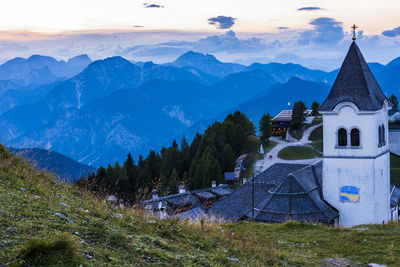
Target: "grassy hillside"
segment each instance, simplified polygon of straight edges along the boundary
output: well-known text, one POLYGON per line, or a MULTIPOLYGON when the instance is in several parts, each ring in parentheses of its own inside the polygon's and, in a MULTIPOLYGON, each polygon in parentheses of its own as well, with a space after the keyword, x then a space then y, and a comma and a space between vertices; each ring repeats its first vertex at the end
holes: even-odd
POLYGON ((149 217, 142 213, 128 208, 123 209, 113 208, 87 192, 80 192, 76 188, 58 182, 48 175, 32 169, 26 164, 11 156, 0 145, 0 265, 5 266, 145 266, 153 265, 178 266, 320 266, 330 258, 340 259, 345 257, 347 262, 353 265, 364 265, 371 262, 394 265, 400 262, 400 225, 368 226, 345 229, 340 229, 316 225, 295 223, 277 224, 273 225, 242 222, 235 224, 192 224, 171 219, 162 221, 149 217))
POLYGON ((289 160, 310 159, 318 157, 321 157, 322 155, 311 147, 305 146, 289 146, 284 148, 278 153, 278 157, 282 159, 289 160))

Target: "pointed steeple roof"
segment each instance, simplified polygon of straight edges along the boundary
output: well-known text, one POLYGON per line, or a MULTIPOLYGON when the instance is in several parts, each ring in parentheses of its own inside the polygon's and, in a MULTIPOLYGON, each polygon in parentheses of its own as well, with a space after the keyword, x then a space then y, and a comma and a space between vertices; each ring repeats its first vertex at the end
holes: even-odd
POLYGON ((355 104, 360 110, 371 111, 379 110, 383 107, 384 101, 386 98, 370 69, 356 43, 353 41, 346 56, 327 99, 323 102, 319 109, 321 111, 330 111, 334 109, 336 105, 342 102, 350 102, 355 104))

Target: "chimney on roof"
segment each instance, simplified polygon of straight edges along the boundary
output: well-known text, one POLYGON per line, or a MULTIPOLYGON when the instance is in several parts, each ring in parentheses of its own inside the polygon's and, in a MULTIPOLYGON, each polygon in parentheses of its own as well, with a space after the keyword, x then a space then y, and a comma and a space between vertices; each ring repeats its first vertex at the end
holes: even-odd
POLYGON ((186 188, 185 185, 179 185, 178 190, 179 188, 179 194, 185 193, 186 192, 186 188))
POLYGON ((216 181, 212 181, 212 187, 216 187, 216 181))
POLYGON ((157 189, 153 189, 152 192, 152 198, 153 200, 158 199, 158 193, 157 189))

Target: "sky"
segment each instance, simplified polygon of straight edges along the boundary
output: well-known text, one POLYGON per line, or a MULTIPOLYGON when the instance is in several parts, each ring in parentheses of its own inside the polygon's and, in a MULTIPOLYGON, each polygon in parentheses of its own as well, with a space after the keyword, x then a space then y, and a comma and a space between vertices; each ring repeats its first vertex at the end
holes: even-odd
POLYGON ((326 69, 333 68, 342 60, 347 49, 351 42, 351 32, 350 25, 358 24, 357 41, 367 60, 380 62, 385 64, 394 58, 400 56, 400 22, 397 17, 400 10, 400 1, 396 0, 249 0, 158 0, 154 1, 120 0, 1 0, 0 4, 0 63, 17 56, 27 57, 33 54, 44 54, 65 60, 78 54, 87 54, 94 59, 100 59, 112 56, 122 56, 131 60, 140 61, 152 60, 159 63, 171 61, 181 54, 189 50, 213 54, 223 61, 234 61, 248 64, 254 61, 266 62, 273 61, 297 61, 308 65, 326 69))

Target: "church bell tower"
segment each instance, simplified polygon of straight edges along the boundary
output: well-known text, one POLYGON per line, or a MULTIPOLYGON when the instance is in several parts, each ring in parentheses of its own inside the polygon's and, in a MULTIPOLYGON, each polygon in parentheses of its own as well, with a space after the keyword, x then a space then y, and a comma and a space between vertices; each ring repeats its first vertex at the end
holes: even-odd
POLYGON ((355 41, 355 24, 353 30, 353 41, 346 56, 332 88, 327 98, 320 107, 319 111, 323 116, 323 191, 324 199, 339 211, 339 226, 348 227, 361 224, 378 224, 387 223, 390 218, 390 157, 388 137, 388 110, 392 107, 375 79, 355 41))

